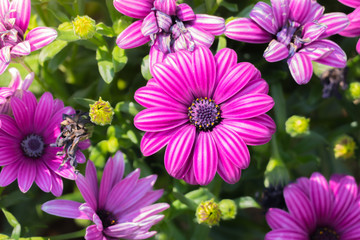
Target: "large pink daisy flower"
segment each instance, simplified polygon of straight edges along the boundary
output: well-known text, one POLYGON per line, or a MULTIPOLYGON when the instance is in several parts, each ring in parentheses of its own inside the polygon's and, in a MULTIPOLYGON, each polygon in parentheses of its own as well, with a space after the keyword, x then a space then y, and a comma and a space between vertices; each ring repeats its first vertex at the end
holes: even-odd
POLYGON ((54 200, 46 202, 42 206, 42 210, 50 214, 62 217, 78 219, 86 219, 91 220, 96 224, 89 226, 86 230, 85 239, 93 240, 122 239, 145 239, 155 235, 156 231, 148 231, 151 227, 163 219, 164 215, 156 215, 169 207, 168 203, 162 203, 152 204, 162 196, 164 190, 153 190, 153 186, 156 180, 157 176, 153 175, 140 179, 140 171, 138 168, 123 179, 125 165, 121 152, 117 152, 113 158, 109 158, 106 164, 99 188, 98 186, 96 170, 93 162, 89 160, 87 164, 85 176, 79 174, 76 180, 76 183, 86 202, 82 203, 69 200, 54 200))
POLYGON ((0 113, 1 128, 0 126, 0 166, 3 166, 0 175, 0 186, 5 187, 17 179, 19 187, 22 192, 27 192, 34 182, 45 192, 51 192, 56 196, 61 196, 63 185, 61 177, 71 179, 75 179, 75 175, 72 166, 68 163, 59 169, 59 167, 63 160, 63 156, 57 156, 57 153, 62 149, 49 146, 54 143, 60 131, 60 125, 63 114, 72 114, 76 112, 70 107, 64 107, 63 102, 57 99, 54 100, 50 93, 44 93, 38 103, 35 97, 31 92, 24 92, 22 98, 12 97, 11 102, 11 106, 14 118, 0 113))
POLYGON ((183 179, 189 183, 205 185, 211 182, 217 172, 227 183, 235 183, 240 179, 241 169, 248 168, 250 157, 247 145, 260 145, 268 142, 275 130, 275 124, 265 113, 273 107, 274 103, 272 98, 268 94, 268 85, 261 77, 260 73, 252 64, 245 62, 237 63, 237 54, 232 49, 223 49, 214 56, 207 47, 199 47, 193 52, 183 51, 168 55, 164 64, 157 63, 153 68, 154 78, 150 80, 147 85, 136 91, 135 96, 136 101, 147 108, 139 113, 134 119, 135 127, 146 132, 141 142, 141 150, 145 156, 151 155, 167 145, 165 156, 165 168, 172 177, 183 179))
POLYGON ((328 183, 326 179, 319 173, 313 173, 310 179, 303 177, 298 179, 296 183, 291 184, 286 187, 284 191, 284 197, 289 212, 276 208, 270 208, 266 216, 267 221, 272 230, 265 236, 265 240, 287 240, 291 239, 295 240, 356 240, 360 239, 360 200, 358 197, 358 188, 353 176, 345 176, 333 175, 328 183))
POLYGON ((1 0, 0 5, 0 74, 3 73, 9 64, 12 58, 28 55, 32 52, 49 44, 57 37, 57 31, 47 27, 38 27, 33 29, 27 33, 25 38, 25 33, 27 30, 30 19, 31 11, 31 0, 12 0, 10 3, 9 0, 1 0))

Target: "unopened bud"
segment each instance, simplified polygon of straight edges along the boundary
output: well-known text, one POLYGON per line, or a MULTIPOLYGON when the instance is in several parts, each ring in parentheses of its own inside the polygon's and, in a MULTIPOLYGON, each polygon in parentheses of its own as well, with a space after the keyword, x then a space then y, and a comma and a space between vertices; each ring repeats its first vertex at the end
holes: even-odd
POLYGON ((215 200, 212 199, 207 201, 202 201, 197 208, 196 213, 197 220, 199 224, 203 223, 209 225, 207 226, 211 227, 215 225, 218 225, 219 222, 221 217, 221 212, 218 204, 213 201, 215 200))
POLYGON ((76 35, 82 39, 89 39, 93 37, 96 31, 95 20, 87 16, 77 16, 72 23, 73 23, 73 27, 75 34, 76 35))
POLYGON ((237 213, 237 208, 236 204, 233 200, 229 199, 224 199, 219 202, 219 208, 221 212, 221 217, 223 220, 227 220, 234 219, 237 213))
POLYGON ((353 103, 358 104, 360 101, 360 82, 351 82, 349 86, 349 91, 348 89, 351 99, 355 102, 353 103))
POLYGON ((91 122, 95 123, 95 124, 103 126, 109 124, 111 124, 114 113, 113 109, 108 101, 103 101, 101 97, 100 97, 98 101, 97 100, 94 104, 90 104, 90 109, 89 114, 91 122))
POLYGON ((336 158, 341 158, 348 159, 354 156, 355 151, 356 147, 356 144, 352 137, 351 137, 347 135, 343 135, 336 140, 334 148, 334 153, 336 158))
POLYGON ((300 116, 294 115, 287 120, 285 124, 286 132, 292 137, 294 137, 308 134, 309 132, 309 124, 310 120, 311 119, 300 116))

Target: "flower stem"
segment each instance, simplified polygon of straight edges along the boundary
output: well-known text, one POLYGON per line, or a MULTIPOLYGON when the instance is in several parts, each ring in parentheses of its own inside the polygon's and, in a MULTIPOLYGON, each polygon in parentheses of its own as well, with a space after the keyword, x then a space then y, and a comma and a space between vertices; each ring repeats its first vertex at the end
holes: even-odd
POLYGON ((27 63, 22 59, 23 60, 18 61, 18 63, 19 63, 30 73, 34 72, 32 73, 34 73, 34 78, 38 83, 44 91, 47 91, 47 87, 45 85, 39 78, 37 74, 35 74, 35 73, 27 63))

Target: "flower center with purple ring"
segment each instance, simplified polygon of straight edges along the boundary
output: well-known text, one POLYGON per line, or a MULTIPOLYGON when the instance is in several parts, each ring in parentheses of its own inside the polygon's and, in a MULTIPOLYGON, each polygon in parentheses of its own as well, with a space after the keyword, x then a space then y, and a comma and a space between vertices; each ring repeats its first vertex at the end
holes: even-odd
POLYGON ((42 137, 38 135, 34 134, 29 134, 31 135, 28 135, 22 140, 21 145, 23 152, 27 157, 34 158, 38 158, 42 156, 44 151, 45 145, 45 144, 42 137))
POLYGON ((198 130, 203 131, 208 131, 213 129, 221 120, 221 114, 220 107, 210 98, 204 97, 206 98, 198 98, 192 102, 191 106, 188 109, 188 114, 191 125, 192 123, 198 130))
POLYGON ((302 47, 303 44, 309 42, 309 40, 305 40, 301 38, 302 36, 303 27, 298 23, 293 21, 289 21, 287 25, 282 28, 282 30, 277 33, 277 40, 287 46, 289 46, 289 57, 293 56, 298 49, 302 47))
POLYGON ((23 41, 23 32, 15 23, 15 18, 10 18, 10 12, 6 12, 4 17, 0 19, 1 27, 2 25, 0 32, 0 48, 2 48, 8 46, 12 47, 16 45, 20 42, 23 41))
POLYGON ((336 231, 331 228, 327 227, 318 227, 316 230, 310 237, 311 240, 339 240, 340 238, 336 231))
POLYGON ((102 223, 104 229, 108 227, 116 224, 117 222, 116 218, 115 217, 111 212, 104 210, 101 209, 101 210, 96 211, 96 213, 99 217, 101 219, 102 223))

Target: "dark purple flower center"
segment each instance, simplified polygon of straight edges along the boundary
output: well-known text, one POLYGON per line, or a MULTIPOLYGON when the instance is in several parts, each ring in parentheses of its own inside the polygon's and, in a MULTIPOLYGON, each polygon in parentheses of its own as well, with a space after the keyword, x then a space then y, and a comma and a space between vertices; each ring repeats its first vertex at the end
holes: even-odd
POLYGON ((96 211, 96 213, 99 217, 101 219, 102 223, 104 229, 108 227, 116 224, 117 222, 116 218, 115 217, 111 212, 104 210, 101 209, 101 210, 96 211))
POLYGON ((190 122, 194 125, 195 125, 198 130, 205 131, 212 130, 221 120, 221 114, 220 107, 211 99, 206 97, 204 98, 198 98, 192 102, 191 106, 188 109, 188 114, 190 122))
POLYGON ((336 231, 331 228, 327 227, 318 227, 314 233, 310 236, 310 240, 339 240, 340 238, 336 231))
POLYGON ((301 38, 302 36, 302 29, 303 27, 298 23, 293 21, 289 21, 277 34, 277 40, 287 46, 289 46, 289 57, 290 57, 301 47, 303 43, 307 42, 309 41, 305 41, 301 38))
POLYGON ((285 200, 283 194, 283 188, 285 188, 281 185, 279 185, 273 186, 272 185, 267 188, 265 188, 262 194, 261 199, 261 204, 265 211, 268 211, 269 208, 275 208, 286 209, 286 205, 285 200))
POLYGON ((45 145, 45 144, 42 137, 38 135, 34 134, 29 134, 31 135, 28 135, 22 140, 21 145, 24 155, 31 158, 38 158, 42 156, 44 151, 45 145))
POLYGON ((20 42, 23 41, 23 33, 21 29, 15 24, 15 20, 14 18, 10 18, 10 12, 7 12, 3 18, 0 18, 0 48, 2 48, 8 46, 12 47, 16 45, 20 42))

